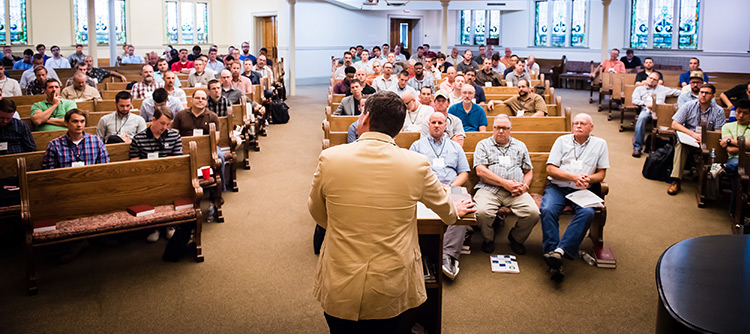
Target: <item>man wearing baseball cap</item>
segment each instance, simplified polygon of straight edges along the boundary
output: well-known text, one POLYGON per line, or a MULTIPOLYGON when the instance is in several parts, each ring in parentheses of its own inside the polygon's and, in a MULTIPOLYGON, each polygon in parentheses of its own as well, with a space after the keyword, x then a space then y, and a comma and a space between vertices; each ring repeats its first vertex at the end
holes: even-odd
POLYGON ((692 101, 697 100, 700 89, 704 82, 704 75, 702 71, 692 71, 689 76, 688 84, 689 88, 688 90, 683 88, 682 92, 678 98, 677 104, 678 108, 688 102, 692 101))
MULTIPOLYGON (((434 102, 434 106, 435 112, 440 112, 446 116, 446 127, 445 134, 447 134, 450 139, 458 143, 463 147, 465 133, 462 122, 459 118, 447 112, 447 111, 450 106, 450 99, 449 94, 442 90, 440 90, 435 93, 434 102)), ((429 136, 429 124, 423 124, 421 132, 421 137, 429 136)))

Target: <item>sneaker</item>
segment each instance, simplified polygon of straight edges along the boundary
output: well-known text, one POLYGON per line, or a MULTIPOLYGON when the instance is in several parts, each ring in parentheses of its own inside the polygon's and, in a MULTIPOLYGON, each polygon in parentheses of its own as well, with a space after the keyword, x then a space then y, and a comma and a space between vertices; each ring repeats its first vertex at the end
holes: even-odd
POLYGON ((558 252, 554 251, 550 251, 550 252, 544 254, 544 259, 546 263, 551 269, 558 270, 562 267, 562 254, 558 252))
POLYGON ((640 149, 634 148, 632 154, 632 156, 637 158, 641 157, 641 153, 642 154, 640 149))
POLYGON ((449 279, 454 280, 457 275, 458 275, 459 271, 459 264, 458 260, 457 260, 452 257, 448 255, 444 255, 443 258, 442 271, 449 279))
POLYGON ((173 226, 167 226, 166 229, 165 236, 167 240, 170 240, 173 236, 175 232, 175 227, 173 226))
POLYGON ((155 230, 154 230, 147 236, 146 241, 150 243, 154 243, 158 241, 160 234, 159 230, 157 229, 155 230))
POLYGON ((550 268, 549 272, 551 280, 557 283, 561 283, 564 279, 564 274, 562 266, 561 266, 557 269, 550 268))
POLYGON ((522 243, 518 242, 513 238, 512 233, 508 233, 508 239, 510 243, 510 246, 513 252, 518 255, 524 255, 526 252, 525 246, 522 243))
POLYGON ((471 254, 471 250, 470 245, 463 245, 461 250, 460 253, 462 255, 469 255, 471 254))
POLYGON ((681 181, 679 180, 674 180, 668 189, 668 194, 671 195, 675 195, 680 192, 681 188, 681 181))
POLYGON ((493 253, 495 248, 494 241, 495 240, 491 241, 483 241, 482 246, 482 251, 486 253, 492 254, 493 253))

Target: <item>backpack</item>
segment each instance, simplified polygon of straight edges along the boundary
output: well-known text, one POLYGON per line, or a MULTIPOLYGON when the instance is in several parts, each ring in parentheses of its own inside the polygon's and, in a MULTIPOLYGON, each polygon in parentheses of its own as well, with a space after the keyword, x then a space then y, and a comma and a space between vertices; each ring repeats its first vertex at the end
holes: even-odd
POLYGON ((273 98, 269 103, 270 110, 267 110, 267 112, 270 112, 271 123, 276 124, 284 124, 288 122, 290 118, 289 113, 289 107, 279 98, 273 98))
POLYGON ((665 146, 660 148, 649 154, 644 164, 642 171, 643 176, 648 179, 662 181, 667 181, 669 178, 673 164, 674 148, 671 144, 666 144, 665 146))

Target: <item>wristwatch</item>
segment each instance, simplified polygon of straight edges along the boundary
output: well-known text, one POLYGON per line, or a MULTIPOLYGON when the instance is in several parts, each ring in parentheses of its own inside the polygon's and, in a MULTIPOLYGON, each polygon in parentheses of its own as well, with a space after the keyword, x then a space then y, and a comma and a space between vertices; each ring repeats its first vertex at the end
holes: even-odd
POLYGON ((732 141, 731 137, 730 139, 729 137, 726 141, 727 145, 730 145, 732 141))

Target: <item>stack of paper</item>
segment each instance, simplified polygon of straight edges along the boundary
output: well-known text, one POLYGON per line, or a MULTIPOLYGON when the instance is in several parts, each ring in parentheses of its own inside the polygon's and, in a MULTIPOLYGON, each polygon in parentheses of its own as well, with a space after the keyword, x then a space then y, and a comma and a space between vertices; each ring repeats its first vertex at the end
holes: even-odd
POLYGON ((574 203, 579 206, 584 208, 593 207, 603 207, 604 200, 592 192, 586 189, 584 189, 568 194, 566 198, 574 203))

